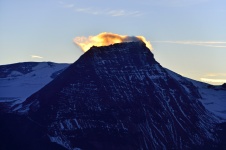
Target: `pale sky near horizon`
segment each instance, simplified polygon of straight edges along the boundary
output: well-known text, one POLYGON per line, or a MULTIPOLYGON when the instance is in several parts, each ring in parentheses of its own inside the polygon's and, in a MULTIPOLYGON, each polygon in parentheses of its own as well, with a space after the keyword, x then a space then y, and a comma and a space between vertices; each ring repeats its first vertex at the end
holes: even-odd
POLYGON ((102 32, 110 32, 123 35, 136 36, 141 35, 151 42, 154 49, 153 52, 156 59, 161 65, 187 77, 197 80, 211 83, 212 84, 221 84, 226 81, 226 18, 226 0, 142 0, 138 1, 134 0, 129 0, 125 1, 119 0, 110 1, 102 0, 21 0, 0 0, 0 65, 29 61, 47 61, 73 63, 84 53, 72 42, 75 37, 96 35, 102 32))

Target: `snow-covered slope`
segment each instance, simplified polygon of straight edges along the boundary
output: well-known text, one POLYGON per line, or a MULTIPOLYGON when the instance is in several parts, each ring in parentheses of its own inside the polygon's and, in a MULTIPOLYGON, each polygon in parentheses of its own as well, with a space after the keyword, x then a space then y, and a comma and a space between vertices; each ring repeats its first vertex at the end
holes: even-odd
POLYGON ((187 90, 189 85, 184 84, 184 81, 190 81, 198 90, 201 97, 199 99, 205 107, 208 110, 218 116, 221 121, 224 122, 226 121, 226 88, 222 86, 215 86, 205 83, 190 79, 182 76, 174 72, 167 69, 166 69, 171 76, 181 83, 182 86, 187 90))
POLYGON ((14 105, 22 102, 29 96, 40 89, 45 85, 51 81, 66 68, 70 64, 60 64, 49 62, 23 62, 25 63, 20 63, 5 65, 0 66, 0 102, 6 104, 10 107, 14 105))
POLYGON ((211 85, 199 82, 195 82, 193 79, 193 84, 197 87, 202 97, 200 100, 206 108, 207 109, 223 119, 225 119, 221 121, 226 121, 226 89, 224 89, 219 86, 218 87, 212 86, 211 85))

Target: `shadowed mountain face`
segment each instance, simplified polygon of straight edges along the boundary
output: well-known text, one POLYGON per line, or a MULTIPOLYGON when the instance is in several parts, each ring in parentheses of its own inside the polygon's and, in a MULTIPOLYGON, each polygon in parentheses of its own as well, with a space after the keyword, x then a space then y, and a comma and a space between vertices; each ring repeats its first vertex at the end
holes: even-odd
POLYGON ((102 47, 93 47, 55 79, 39 91, 28 98, 23 104, 22 109, 28 109, 28 117, 38 125, 46 128, 47 134, 52 142, 55 142, 69 149, 77 148, 88 149, 178 149, 201 147, 209 143, 216 142, 216 138, 213 132, 214 125, 217 121, 214 116, 207 111, 198 100, 200 96, 195 86, 187 80, 183 80, 183 87, 176 79, 172 78, 166 70, 154 59, 153 55, 143 42, 132 42, 118 44, 102 47))

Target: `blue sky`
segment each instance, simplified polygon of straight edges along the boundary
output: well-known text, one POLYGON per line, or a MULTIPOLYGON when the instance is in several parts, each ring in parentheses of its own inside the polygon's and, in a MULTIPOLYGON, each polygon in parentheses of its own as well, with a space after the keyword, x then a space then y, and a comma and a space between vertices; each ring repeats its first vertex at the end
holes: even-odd
POLYGON ((14 0, 0 0, 0 64, 7 64, 28 61, 43 61, 66 62, 73 63, 83 52, 73 42, 74 37, 96 35, 102 32, 110 32, 125 35, 134 36, 141 35, 151 42, 154 49, 153 52, 157 60, 163 66, 183 75, 197 80, 209 82, 213 84, 221 84, 226 81, 226 18, 226 1, 222 0, 141 0, 139 1, 131 0, 124 1, 118 0, 111 1, 101 0, 14 0))

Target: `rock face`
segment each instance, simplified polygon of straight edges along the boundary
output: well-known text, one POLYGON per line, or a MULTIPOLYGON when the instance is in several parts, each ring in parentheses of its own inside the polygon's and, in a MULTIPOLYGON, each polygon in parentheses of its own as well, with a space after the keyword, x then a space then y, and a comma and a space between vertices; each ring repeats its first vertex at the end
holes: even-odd
POLYGON ((225 90, 226 88, 226 83, 222 84, 222 86, 225 90))
POLYGON ((39 91, 28 98, 23 104, 23 109, 28 109, 28 117, 34 122, 47 129, 47 133, 51 141, 59 144, 69 149, 81 148, 82 149, 179 149, 183 149, 201 147, 209 143, 217 141, 213 131, 214 125, 217 121, 213 115, 207 111, 198 100, 200 96, 196 88, 191 82, 184 80, 183 85, 175 79, 171 77, 167 71, 154 59, 153 55, 143 42, 132 42, 130 43, 124 43, 101 47, 93 47, 83 55, 80 59, 70 66, 54 80, 39 91))

